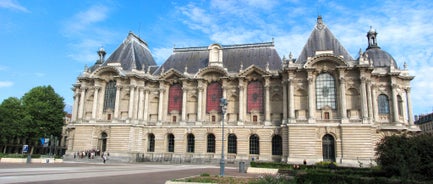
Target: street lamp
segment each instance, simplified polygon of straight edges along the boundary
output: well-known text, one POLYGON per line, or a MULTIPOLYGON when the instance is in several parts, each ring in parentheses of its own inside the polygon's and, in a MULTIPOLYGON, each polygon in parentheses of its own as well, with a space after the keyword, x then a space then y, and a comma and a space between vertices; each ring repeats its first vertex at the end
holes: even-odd
POLYGON ((227 100, 225 98, 221 98, 220 101, 221 110, 222 116, 222 134, 221 145, 222 147, 221 152, 220 169, 220 176, 224 176, 224 169, 225 165, 224 156, 224 118, 227 108, 227 100))

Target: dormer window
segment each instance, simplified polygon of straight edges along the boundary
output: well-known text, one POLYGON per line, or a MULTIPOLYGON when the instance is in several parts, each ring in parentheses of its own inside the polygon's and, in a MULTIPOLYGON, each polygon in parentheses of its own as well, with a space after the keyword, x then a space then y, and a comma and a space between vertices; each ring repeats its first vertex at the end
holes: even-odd
POLYGON ((208 47, 209 53, 209 66, 218 66, 222 67, 223 66, 222 61, 222 47, 218 44, 213 44, 208 47))

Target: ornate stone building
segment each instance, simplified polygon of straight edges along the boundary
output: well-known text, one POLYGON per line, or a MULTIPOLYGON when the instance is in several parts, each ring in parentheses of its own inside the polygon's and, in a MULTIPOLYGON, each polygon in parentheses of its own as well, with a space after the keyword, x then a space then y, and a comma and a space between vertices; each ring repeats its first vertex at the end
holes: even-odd
POLYGON ((309 164, 328 159, 343 165, 356 165, 360 162, 368 164, 375 158, 375 145, 383 136, 418 130, 414 125, 410 94, 410 82, 414 77, 410 76, 406 68, 400 69, 393 57, 378 46, 376 30, 371 29, 367 32, 366 51, 360 50, 358 58, 354 59, 333 35, 319 16, 316 25, 298 58, 281 58, 274 47, 274 42, 233 45, 212 44, 206 47, 175 48, 172 54, 161 66, 157 66, 146 43, 132 32, 108 59, 104 59, 106 52, 102 49, 98 51, 99 58, 94 66, 85 69, 73 86, 74 100, 72 119, 68 127, 68 157, 74 152, 93 149, 109 152, 112 160, 133 161, 139 160, 202 163, 217 163, 221 157, 222 140, 225 148, 226 162, 234 162, 250 160, 301 163, 305 158, 309 164), (221 97, 227 100, 226 112, 223 116, 220 104, 221 97), (224 136, 222 136, 222 123, 224 123, 224 136))

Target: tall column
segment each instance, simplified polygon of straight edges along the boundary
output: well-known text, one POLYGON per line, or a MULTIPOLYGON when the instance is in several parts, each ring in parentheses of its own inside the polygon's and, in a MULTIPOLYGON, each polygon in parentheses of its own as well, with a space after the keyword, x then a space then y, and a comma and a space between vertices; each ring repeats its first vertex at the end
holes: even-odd
POLYGON ((187 106, 186 108, 187 102, 187 95, 188 89, 184 87, 181 89, 183 89, 182 100, 181 121, 185 121, 187 120, 186 116, 187 106))
POLYGON ((81 87, 80 90, 81 88, 81 93, 79 107, 78 117, 80 120, 81 118, 82 120, 85 107, 84 109, 85 103, 84 105, 85 101, 86 90, 87 88, 85 87, 81 87))
POLYGON ((120 102, 120 95, 122 87, 123 86, 117 85, 116 84, 117 89, 116 90, 115 108, 114 109, 114 117, 115 119, 119 118, 119 114, 120 102))
POLYGON ((410 127, 412 127, 414 124, 412 105, 411 97, 410 93, 411 95, 411 89, 409 86, 406 90, 407 97, 407 101, 408 115, 409 122, 408 122, 410 127))
POLYGON ((143 119, 143 113, 144 97, 144 87, 142 86, 141 85, 138 89, 139 94, 138 101, 138 115, 137 119, 141 119, 139 120, 143 119))
POLYGON ((362 119, 365 120, 368 118, 367 102, 366 87, 366 78, 362 77, 361 78, 361 96, 362 112, 362 119))
POLYGON ((373 114, 372 99, 372 91, 371 84, 372 86, 370 79, 367 83, 367 93, 368 109, 368 116, 371 121, 373 118, 373 114))
POLYGON ((148 120, 149 116, 149 114, 148 116, 149 110, 149 96, 150 90, 148 89, 144 89, 145 95, 144 102, 144 106, 143 119, 146 123, 149 119, 148 120))
POLYGON ((397 91, 396 91, 398 87, 398 85, 396 84, 392 84, 392 101, 393 115, 393 119, 395 123, 399 122, 398 108, 397 91))
POLYGON ((340 116, 341 114, 341 119, 347 119, 347 114, 346 97, 346 79, 345 81, 344 76, 340 76, 340 95, 341 109, 340 116))
POLYGON ((296 118, 295 115, 295 108, 294 91, 294 83, 293 79, 289 79, 288 81, 289 89, 289 119, 291 119, 292 120, 296 118))
POLYGON ((271 121, 270 114, 270 85, 269 78, 266 78, 265 81, 265 87, 264 85, 265 89, 265 120, 266 122, 270 122, 271 121))
POLYGON ((158 120, 160 123, 163 119, 163 110, 164 98, 164 94, 165 90, 162 85, 159 89, 159 98, 158 113, 158 120))
POLYGON ((308 92, 309 114, 309 118, 310 120, 314 120, 315 118, 315 109, 316 111, 315 102, 315 83, 314 79, 315 80, 312 72, 308 72, 308 92))
POLYGON ((79 112, 78 107, 79 99, 80 101, 79 94, 79 88, 77 87, 75 87, 74 95, 73 97, 74 101, 72 115, 71 120, 72 122, 77 120, 78 112, 79 112))
POLYGON ((282 81, 281 84, 282 82, 283 90, 283 120, 283 124, 286 124, 287 122, 288 117, 287 114, 288 110, 286 109, 288 109, 287 104, 288 106, 287 97, 287 81, 282 81))
POLYGON ((376 87, 377 89, 376 85, 373 84, 371 87, 372 87, 371 92, 372 90, 372 103, 373 109, 372 107, 373 113, 373 120, 374 122, 378 121, 378 107, 377 100, 376 87))
POLYGON ((239 103, 238 101, 239 105, 239 120, 240 122, 244 121, 245 106, 243 104, 245 100, 245 96, 244 94, 245 88, 243 79, 240 79, 239 82, 239 103))
POLYGON ((94 97, 93 101, 92 114, 92 119, 96 119, 97 110, 98 102, 98 96, 100 87, 99 86, 95 86, 94 89, 94 97))
POLYGON ((135 85, 130 85, 130 90, 129 101, 128 116, 129 119, 132 119, 133 115, 134 107, 135 97, 134 99, 135 95, 135 85))
POLYGON ((202 121, 202 106, 204 105, 202 105, 204 88, 203 85, 203 81, 198 81, 198 92, 197 109, 197 121, 202 121))

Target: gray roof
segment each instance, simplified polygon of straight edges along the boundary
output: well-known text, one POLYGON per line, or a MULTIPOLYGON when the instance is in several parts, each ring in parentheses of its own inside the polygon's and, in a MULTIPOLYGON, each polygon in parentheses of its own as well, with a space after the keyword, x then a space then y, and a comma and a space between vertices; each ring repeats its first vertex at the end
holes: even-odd
POLYGON ((368 48, 365 52, 364 55, 366 54, 368 55, 368 59, 373 62, 373 66, 376 67, 387 67, 392 66, 396 68, 398 68, 396 61, 394 59, 390 54, 385 51, 381 50, 380 47, 376 47, 372 48, 368 48))
POLYGON ((307 60, 307 58, 315 56, 316 51, 321 51, 332 50, 335 56, 343 56, 345 60, 354 60, 347 51, 334 36, 328 28, 322 21, 322 17, 320 15, 317 19, 317 22, 310 36, 301 53, 295 63, 304 64, 307 60))
POLYGON ((133 69, 146 71, 149 66, 154 66, 156 64, 148 47, 147 43, 142 40, 137 36, 131 32, 130 32, 127 37, 123 42, 110 56, 104 63, 103 66, 105 66, 111 63, 120 63, 122 68, 126 71, 130 71, 133 69))
MULTIPOLYGON (((265 43, 244 44, 236 45, 222 45, 223 59, 223 66, 230 72, 239 72, 241 65, 245 69, 253 65, 254 65, 265 70, 268 65, 269 70, 279 70, 281 67, 281 59, 274 47, 273 42, 267 42, 265 43)), ((154 74, 160 74, 162 70, 167 71, 170 69, 174 69, 180 72, 185 72, 185 67, 187 67, 187 73, 197 73, 200 69, 208 66, 209 60, 209 52, 208 47, 189 47, 187 48, 175 48, 172 55, 168 58, 154 74)))

